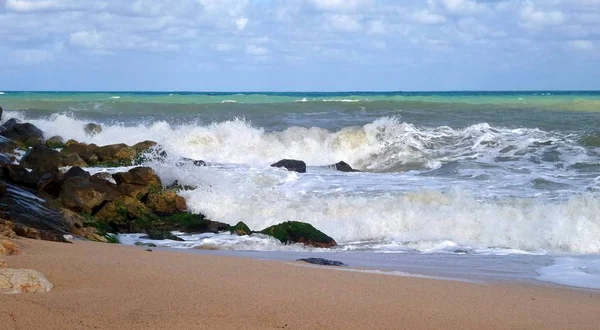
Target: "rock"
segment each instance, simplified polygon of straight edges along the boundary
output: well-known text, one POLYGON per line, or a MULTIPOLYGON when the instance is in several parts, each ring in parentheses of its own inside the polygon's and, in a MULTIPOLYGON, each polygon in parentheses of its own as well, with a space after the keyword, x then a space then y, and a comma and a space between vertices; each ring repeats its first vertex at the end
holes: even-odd
POLYGON ((112 174, 108 172, 98 172, 91 176, 97 179, 110 181, 114 181, 112 177, 112 174))
POLYGON ((163 192, 152 193, 148 194, 146 203, 145 203, 147 207, 157 214, 163 216, 179 213, 187 212, 187 206, 184 198, 178 195, 172 191, 161 191, 163 192))
POLYGON ((76 228, 72 230, 73 234, 88 240, 93 241, 104 243, 108 242, 106 238, 98 234, 98 230, 96 228, 92 227, 83 227, 81 228, 76 228))
POLYGON ((54 287, 44 276, 43 274, 37 271, 28 269, 7 269, 0 269, 0 293, 8 294, 31 293, 35 293, 48 292, 54 287))
POLYGON ((4 182, 0 181, 0 197, 4 196, 7 192, 7 186, 4 182))
MULTIPOLYGON (((85 218, 81 215, 77 213, 65 208, 60 208, 60 212, 64 220, 64 221, 72 231, 84 227, 83 223, 85 218)), ((80 235, 78 236, 82 236, 84 235, 80 235)))
POLYGON ((8 154, 14 153, 15 149, 17 149, 18 145, 11 140, 6 138, 6 137, 0 135, 0 152, 5 153, 10 153, 8 154))
POLYGON ((74 178, 77 177, 89 179, 90 178, 90 174, 86 171, 79 167, 75 166, 71 167, 68 171, 63 174, 63 179, 66 180, 70 178, 74 178))
POLYGON ((100 133, 102 133, 103 130, 101 126, 97 124, 93 123, 89 123, 84 126, 84 130, 87 136, 94 136, 100 133))
POLYGON ((127 172, 121 172, 113 174, 113 178, 118 185, 121 185, 122 183, 138 185, 147 186, 154 186, 157 190, 162 187, 162 183, 160 179, 152 169, 148 167, 137 167, 132 169, 127 172))
POLYGON ((313 264, 331 266, 347 266, 347 265, 339 261, 330 260, 322 258, 305 258, 303 259, 299 259, 296 261, 302 261, 313 264))
POLYGON ((311 225, 307 223, 292 221, 290 221, 269 227, 259 232, 273 237, 285 244, 292 243, 301 243, 307 245, 323 248, 329 248, 337 245, 337 243, 330 237, 315 228, 311 225))
POLYGON ((4 255, 8 256, 13 255, 17 255, 21 253, 21 249, 19 245, 13 242, 12 240, 0 238, 0 255, 4 255))
POLYGON ((3 219, 0 219, 0 226, 4 232, 13 232, 15 236, 18 236, 33 239, 49 240, 50 241, 65 242, 65 240, 62 233, 57 233, 46 230, 38 229, 30 227, 3 219))
POLYGON ((158 246, 153 243, 148 243, 138 242, 140 241, 136 242, 135 241, 134 245, 139 246, 156 247, 158 246))
POLYGON ((38 178, 35 173, 29 172, 26 168, 21 165, 6 164, 4 165, 0 165, 2 172, 0 176, 8 181, 16 184, 34 189, 37 189, 38 178))
POLYGON ((227 224, 206 219, 204 215, 200 214, 182 213, 164 217, 163 217, 155 221, 155 227, 173 231, 180 231, 194 233, 207 233, 205 232, 217 233, 229 230, 230 226, 227 224))
POLYGON ((230 228, 230 232, 235 235, 243 236, 245 235, 249 235, 252 233, 250 229, 245 223, 240 221, 234 226, 230 228))
POLYGON ((148 248, 144 251, 148 252, 152 252, 153 250, 150 248, 148 248))
POLYGON ((5 129, 2 133, 5 137, 14 141, 22 143, 27 146, 32 146, 42 144, 43 138, 43 132, 38 128, 34 125, 30 123, 17 123, 12 125, 5 129))
POLYGON ((69 140, 64 148, 59 152, 63 157, 67 157, 72 154, 76 154, 87 163, 90 165, 94 165, 98 162, 98 158, 96 154, 98 147, 94 144, 87 145, 87 144, 78 142, 73 140, 69 140))
POLYGON ((43 172, 51 170, 56 170, 63 165, 62 159, 59 152, 53 149, 39 145, 33 147, 24 155, 20 161, 20 164, 27 168, 34 169, 40 172, 43 172))
POLYGON ((289 171, 294 171, 300 173, 305 173, 306 171, 306 166, 305 162, 299 160, 283 159, 271 165, 271 167, 276 167, 280 168, 283 167, 287 169, 289 171))
POLYGON ((142 219, 151 214, 150 210, 138 200, 129 196, 121 196, 111 202, 107 203, 96 213, 94 215, 97 220, 102 222, 119 226, 126 229, 126 231, 131 231, 135 229, 129 228, 130 224, 129 225, 130 220, 138 219, 142 219))
POLYGON ((150 186, 137 185, 133 184, 121 183, 123 184, 118 185, 118 187, 121 193, 137 199, 138 200, 143 200, 147 198, 149 193, 150 193, 150 186))
POLYGON ((133 149, 138 153, 144 153, 149 151, 157 145, 157 143, 153 141, 147 140, 146 141, 140 142, 132 146, 133 149))
POLYGON ((46 140, 45 145, 46 147, 51 148, 61 148, 65 147, 65 143, 63 138, 59 136, 53 136, 46 140))
POLYGON ((60 193, 60 200, 65 207, 77 212, 83 212, 88 214, 92 214, 107 203, 119 197, 120 194, 116 191, 111 189, 106 185, 100 183, 92 182, 87 178, 79 177, 72 177, 64 181, 60 193))
POLYGON ((77 142, 79 141, 73 139, 69 139, 65 144, 66 147, 67 145, 67 147, 72 145, 75 144, 80 144, 80 142, 77 142))
POLYGON ((11 164, 12 162, 11 157, 2 153, 0 153, 0 164, 11 164))
POLYGON ((145 236, 140 237, 140 239, 162 240, 169 239, 169 240, 180 241, 184 241, 184 240, 171 233, 170 231, 166 230, 158 230, 155 229, 151 230, 147 230, 147 235, 145 236))
POLYGON ((41 174, 37 183, 37 191, 43 191, 53 196, 58 197, 61 189, 62 182, 62 178, 58 171, 50 170, 52 171, 47 171, 41 174))
POLYGON ((357 170, 353 169, 350 165, 343 161, 341 161, 337 163, 329 166, 331 168, 339 171, 346 172, 360 172, 357 170))
POLYGON ((61 157, 63 158, 62 159, 64 166, 70 166, 87 167, 88 165, 78 154, 74 153, 71 154, 66 156, 61 157))
POLYGON ((122 165, 131 165, 134 159, 137 154, 135 149, 124 144, 112 144, 114 145, 109 145, 98 147, 96 153, 100 162, 103 163, 108 163, 115 166, 122 165))
POLYGON ((1 120, 3 112, 3 110, 1 106, 0 108, 0 120, 1 120))
POLYGON ((4 269, 8 267, 8 265, 6 261, 2 260, 0 260, 0 269, 4 269))
POLYGON ((8 129, 13 127, 20 122, 19 120, 15 118, 12 118, 7 121, 1 126, 0 127, 0 132, 2 132, 8 129))

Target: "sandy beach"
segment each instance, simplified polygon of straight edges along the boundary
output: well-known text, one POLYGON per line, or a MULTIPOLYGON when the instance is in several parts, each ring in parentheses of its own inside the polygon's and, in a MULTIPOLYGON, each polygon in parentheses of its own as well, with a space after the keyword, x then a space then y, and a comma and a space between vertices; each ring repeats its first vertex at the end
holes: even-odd
POLYGON ((420 328, 509 329, 596 329, 600 321, 600 294, 596 292, 540 285, 482 284, 337 271, 326 269, 306 267, 281 262, 158 251, 147 252, 144 248, 88 242, 68 244, 20 239, 24 249, 23 255, 6 257, 10 268, 29 268, 42 271, 55 287, 50 293, 0 295, 0 323, 3 329, 275 329, 415 329, 420 328))

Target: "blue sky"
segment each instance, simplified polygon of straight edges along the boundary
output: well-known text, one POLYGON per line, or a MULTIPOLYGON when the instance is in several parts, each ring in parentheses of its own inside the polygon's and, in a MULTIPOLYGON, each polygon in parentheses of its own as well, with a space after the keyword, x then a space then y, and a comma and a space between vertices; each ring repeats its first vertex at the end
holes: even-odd
POLYGON ((589 89, 600 89, 600 0, 397 0, 133 0, 129 1, 89 0, 0 0, 0 90, 170 90, 225 91, 442 90, 589 89))

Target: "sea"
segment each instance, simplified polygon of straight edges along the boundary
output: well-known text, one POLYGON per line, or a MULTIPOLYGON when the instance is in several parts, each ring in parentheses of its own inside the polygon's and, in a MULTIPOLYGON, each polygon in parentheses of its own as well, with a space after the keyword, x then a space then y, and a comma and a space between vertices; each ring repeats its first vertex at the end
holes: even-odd
MULTIPOLYGON (((181 235, 185 242, 155 241, 159 247, 181 251, 293 261, 298 257, 314 256, 340 260, 358 269, 396 275, 439 277, 473 281, 504 280, 538 281, 600 290, 600 91, 423 92, 103 92, 1 92, 0 104, 4 109, 3 121, 13 117, 36 124, 48 137, 56 135, 98 145, 156 140, 167 154, 167 159, 147 161, 167 185, 177 181, 194 189, 181 192, 192 212, 201 212, 213 220, 234 224, 242 220, 254 231, 288 220, 308 222, 335 239, 339 245, 331 249, 308 248, 302 245, 285 245, 264 235, 236 236, 225 234, 181 235), (300 159, 307 163, 307 173, 290 172, 269 166, 280 159, 300 159), (82 127, 90 122, 102 124, 103 133, 87 137, 82 127), (329 166, 342 160, 361 172, 344 173, 329 166), (184 158, 204 160, 209 166, 200 167, 180 161, 184 158)), ((125 245, 143 241, 137 233, 120 236, 125 245)), ((95 172, 124 170, 92 168, 95 172)))

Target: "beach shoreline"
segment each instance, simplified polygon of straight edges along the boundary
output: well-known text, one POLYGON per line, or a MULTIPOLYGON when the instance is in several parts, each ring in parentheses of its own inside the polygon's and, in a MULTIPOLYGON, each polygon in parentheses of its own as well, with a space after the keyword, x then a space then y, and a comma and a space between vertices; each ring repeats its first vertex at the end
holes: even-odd
POLYGON ((503 283, 476 284, 435 279, 384 275, 351 271, 338 271, 317 267, 300 267, 284 262, 155 250, 151 252, 139 247, 78 241, 72 244, 20 239, 25 253, 5 258, 10 268, 27 268, 42 271, 54 286, 52 291, 45 293, 0 296, 0 323, 9 325, 7 329, 62 328, 137 329, 179 328, 183 329, 274 328, 304 329, 317 328, 476 328, 480 329, 507 328, 595 328, 600 321, 600 294, 593 290, 574 289, 542 284, 538 285, 503 283))

